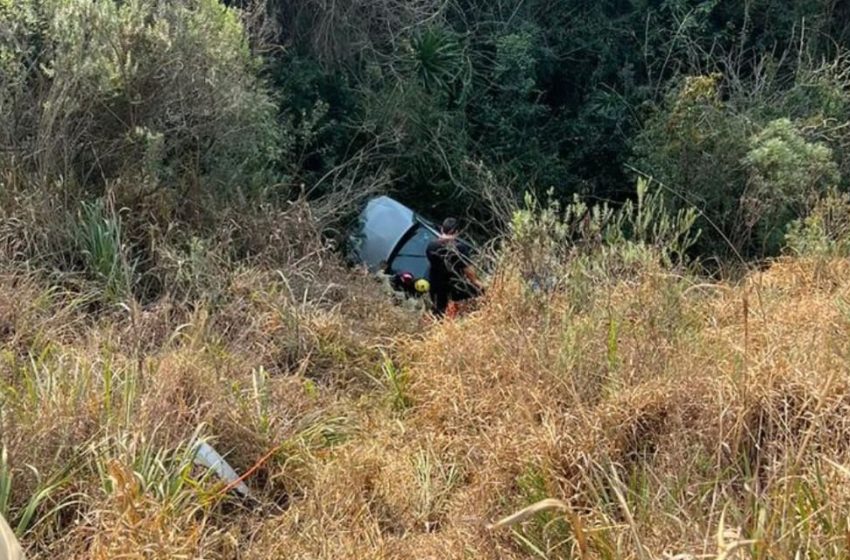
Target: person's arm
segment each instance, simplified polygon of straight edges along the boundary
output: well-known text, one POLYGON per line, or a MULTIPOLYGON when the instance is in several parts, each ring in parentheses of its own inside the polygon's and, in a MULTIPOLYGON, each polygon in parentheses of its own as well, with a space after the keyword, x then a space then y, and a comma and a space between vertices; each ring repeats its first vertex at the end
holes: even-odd
POLYGON ((432 241, 427 245, 426 250, 426 258, 430 266, 434 266, 437 259, 436 250, 437 247, 436 242, 432 241))
POLYGON ((470 283, 480 290, 483 290, 483 286, 478 278, 475 270, 472 265, 467 265, 464 271, 465 276, 470 283))
POLYGON ((470 283, 480 291, 483 291, 483 286, 477 275, 476 271, 472 263, 471 255, 472 251, 470 247, 464 244, 460 250, 463 261, 465 265, 464 270, 464 276, 470 283))

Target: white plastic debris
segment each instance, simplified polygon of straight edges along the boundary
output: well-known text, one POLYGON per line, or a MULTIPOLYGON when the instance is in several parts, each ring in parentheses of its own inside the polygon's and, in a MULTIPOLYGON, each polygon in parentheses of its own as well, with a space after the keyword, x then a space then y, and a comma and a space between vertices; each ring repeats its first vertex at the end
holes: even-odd
POLYGON ((0 515, 0 558, 7 560, 24 560, 25 557, 18 541, 14 533, 2 515, 0 515))
POLYGON ((218 477, 230 484, 235 484, 234 488, 238 493, 244 497, 249 497, 249 488, 241 481, 239 481, 239 477, 235 471, 218 453, 213 447, 206 443, 200 443, 195 456, 195 463, 211 470, 216 473, 218 477))

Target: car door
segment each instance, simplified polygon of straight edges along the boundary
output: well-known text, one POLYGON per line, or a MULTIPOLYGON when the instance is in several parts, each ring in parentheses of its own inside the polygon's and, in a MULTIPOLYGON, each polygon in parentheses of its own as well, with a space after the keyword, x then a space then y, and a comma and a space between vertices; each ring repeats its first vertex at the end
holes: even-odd
POLYGON ((391 258, 389 265, 391 273, 400 273, 407 272, 411 274, 417 279, 424 278, 428 279, 430 268, 426 253, 428 244, 438 236, 422 223, 418 223, 402 240, 391 258))

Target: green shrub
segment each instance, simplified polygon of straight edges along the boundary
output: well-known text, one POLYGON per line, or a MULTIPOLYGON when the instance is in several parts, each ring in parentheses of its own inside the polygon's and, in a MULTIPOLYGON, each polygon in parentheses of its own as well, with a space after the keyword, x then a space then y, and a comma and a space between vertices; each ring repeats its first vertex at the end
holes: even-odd
POLYGON ((785 236, 786 249, 794 255, 803 256, 850 257, 850 195, 831 190, 828 194, 818 200, 809 214, 792 222, 785 236))
POLYGON ((525 208, 516 212, 512 221, 508 255, 519 266, 522 274, 535 286, 551 289, 563 283, 569 284, 570 276, 577 271, 579 277, 595 276, 599 273, 606 277, 618 277, 634 267, 655 263, 668 267, 685 266, 688 261, 688 251, 698 239, 700 232, 694 229, 697 213, 693 208, 670 212, 661 192, 651 190, 648 180, 640 179, 637 185, 637 201, 628 201, 616 209, 605 203, 589 206, 578 197, 563 209, 556 201, 551 200, 543 206, 532 195, 527 195, 525 208), (583 270, 575 270, 576 265, 583 270))
POLYGON ((76 243, 85 264, 85 268, 90 277, 100 282, 103 288, 104 298, 108 301, 122 300, 130 295, 135 281, 135 264, 130 261, 122 233, 122 223, 120 215, 107 206, 101 198, 91 203, 83 203, 77 221, 75 235, 76 243))
POLYGON ((126 177, 118 196, 132 201, 159 189, 172 189, 200 204, 206 196, 231 196, 240 187, 258 187, 269 178, 267 174, 286 146, 275 116, 275 107, 256 76, 258 62, 250 52, 244 29, 237 12, 222 5, 218 0, 134 0, 126 3, 109 0, 25 0, 0 4, 0 28, 8 30, 0 35, 0 64, 7 79, 0 83, 0 106, 4 121, 4 141, 14 156, 32 160, 29 170, 39 182, 62 178, 65 188, 103 189, 108 181, 126 177))
POLYGON ((741 200, 746 228, 755 234, 767 253, 776 253, 780 247, 786 224, 794 217, 802 215, 815 199, 829 187, 837 185, 840 179, 837 166, 832 157, 832 151, 825 144, 807 141, 790 119, 780 119, 771 122, 750 140, 750 148, 743 160, 748 175, 747 188, 741 200))
POLYGON ((747 140, 754 131, 754 124, 723 102, 720 89, 720 75, 684 77, 677 88, 668 95, 663 105, 650 117, 633 144, 637 156, 635 166, 641 171, 653 177, 675 193, 668 201, 673 208, 693 206, 701 211, 699 225, 708 234, 699 248, 704 252, 714 254, 728 254, 728 239, 733 236, 737 224, 738 204, 746 179, 741 160, 747 149, 747 140))

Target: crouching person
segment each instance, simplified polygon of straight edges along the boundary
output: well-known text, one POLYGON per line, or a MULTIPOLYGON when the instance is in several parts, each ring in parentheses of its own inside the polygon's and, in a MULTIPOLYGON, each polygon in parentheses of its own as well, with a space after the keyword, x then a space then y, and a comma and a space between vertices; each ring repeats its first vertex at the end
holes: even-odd
POLYGON ((480 295, 482 291, 482 286, 476 275, 471 259, 472 248, 458 238, 459 224, 455 218, 448 218, 442 223, 440 236, 429 244, 426 252, 430 267, 430 291, 433 304, 433 314, 442 318, 456 303, 480 295))

